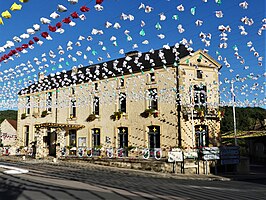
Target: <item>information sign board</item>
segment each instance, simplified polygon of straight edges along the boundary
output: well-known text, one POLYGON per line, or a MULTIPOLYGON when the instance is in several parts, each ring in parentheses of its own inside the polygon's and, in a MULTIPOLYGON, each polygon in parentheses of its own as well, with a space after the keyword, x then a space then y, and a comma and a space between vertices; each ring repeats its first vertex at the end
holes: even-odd
POLYGON ((183 162, 183 152, 181 151, 170 151, 172 152, 168 152, 168 162, 183 162))
POLYGON ((221 165, 234 164, 238 164, 239 162, 239 155, 240 157, 239 147, 237 146, 222 146, 224 147, 220 147, 221 164, 221 165))
POLYGON ((218 147, 203 147, 201 150, 202 155, 202 159, 205 160, 216 160, 220 159, 220 151, 218 147))

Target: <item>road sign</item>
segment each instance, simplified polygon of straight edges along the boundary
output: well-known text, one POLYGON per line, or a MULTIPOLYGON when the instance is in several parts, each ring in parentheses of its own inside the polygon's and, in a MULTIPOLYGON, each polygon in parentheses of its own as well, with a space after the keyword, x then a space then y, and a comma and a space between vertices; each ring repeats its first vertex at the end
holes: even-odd
POLYGON ((184 151, 184 159, 194 159, 198 158, 198 151, 196 150, 186 150, 188 151, 184 151))
POLYGON ((220 147, 221 163, 221 165, 234 164, 238 164, 239 162, 239 158, 240 154, 239 151, 239 147, 237 146, 222 146, 224 147, 220 147))
POLYGON ((168 152, 168 162, 183 162, 183 152, 179 151, 170 151, 172 152, 168 152))
POLYGON ((203 155, 203 160, 216 160, 220 159, 220 158, 219 154, 206 154, 208 155, 203 155))
POLYGON ((202 155, 202 159, 205 160, 216 160, 220 159, 220 151, 218 147, 203 147, 201 150, 202 155))

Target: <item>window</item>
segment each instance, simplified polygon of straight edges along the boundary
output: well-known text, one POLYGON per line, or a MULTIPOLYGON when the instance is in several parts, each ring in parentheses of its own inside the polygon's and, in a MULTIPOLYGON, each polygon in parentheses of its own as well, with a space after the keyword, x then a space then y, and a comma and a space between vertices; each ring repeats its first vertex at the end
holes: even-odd
POLYGON ((25 126, 24 129, 25 132, 24 133, 25 137, 24 135, 24 142, 25 146, 28 146, 29 144, 29 126, 25 126))
POLYGON ((76 135, 76 130, 69 130, 69 146, 76 147, 76 137, 77 133, 76 135))
POLYGON ((94 83, 95 92, 96 91, 98 91, 99 87, 98 83, 94 83))
POLYGON ((50 112, 52 111, 52 92, 48 92, 47 95, 47 102, 46 103, 47 111, 50 112))
POLYGON ((150 76, 150 82, 152 83, 156 81, 155 73, 151 73, 149 74, 150 76))
POLYGON ((120 87, 124 87, 125 86, 125 82, 124 78, 120 78, 122 79, 119 79, 119 85, 120 87))
POLYGON ((75 118, 76 116, 76 99, 71 99, 70 115, 70 118, 75 118))
POLYGON ((99 97, 95 96, 93 100, 93 112, 95 115, 99 115, 99 97))
POLYGON ((86 137, 79 137, 78 140, 78 146, 81 147, 86 147, 86 137))
POLYGON ((92 129, 92 147, 94 148, 98 148, 100 145, 100 129, 99 128, 96 128, 92 129))
POLYGON ((209 142, 208 131, 208 126, 204 125, 196 125, 195 128, 196 146, 197 148, 202 147, 208 146, 209 142))
POLYGON ((206 86, 204 86, 194 85, 194 100, 195 108, 201 108, 206 107, 207 99, 207 97, 206 86))
POLYGON ((149 147, 152 151, 155 148, 160 148, 160 127, 158 126, 150 126, 148 127, 149 129, 149 133, 148 131, 149 137, 149 147))
POLYGON ((128 128, 126 127, 119 127, 118 130, 118 148, 124 148, 128 147, 128 128))
POLYGON ((126 94, 124 93, 120 93, 119 96, 119 111, 126 113, 126 94))
POLYGON ((157 89, 155 88, 151 89, 149 89, 148 92, 149 97, 148 95, 148 100, 149 102, 148 103, 149 109, 153 109, 158 110, 158 103, 157 98, 158 100, 157 89))
POLYGON ((203 74, 202 70, 197 70, 197 77, 198 79, 202 79, 203 78, 203 74))
POLYGON ((75 95, 75 88, 71 88, 71 94, 74 95, 75 95))
POLYGON ((31 107, 30 102, 30 96, 27 96, 26 99, 26 114, 29 115, 30 113, 30 105, 31 107))

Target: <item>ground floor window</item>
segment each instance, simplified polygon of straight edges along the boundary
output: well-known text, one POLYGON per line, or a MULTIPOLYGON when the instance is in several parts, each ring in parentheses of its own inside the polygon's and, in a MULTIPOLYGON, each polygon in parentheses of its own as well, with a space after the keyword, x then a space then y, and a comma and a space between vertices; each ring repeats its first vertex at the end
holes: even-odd
POLYGON ((86 145, 86 137, 79 137, 78 140, 78 146, 81 147, 85 147, 86 145))
POLYGON ((69 130, 69 146, 76 147, 76 143, 77 135, 76 130, 69 130))
POLYGON ((206 125, 196 125, 195 128, 196 146, 197 148, 207 146, 209 145, 208 128, 208 126, 206 125))

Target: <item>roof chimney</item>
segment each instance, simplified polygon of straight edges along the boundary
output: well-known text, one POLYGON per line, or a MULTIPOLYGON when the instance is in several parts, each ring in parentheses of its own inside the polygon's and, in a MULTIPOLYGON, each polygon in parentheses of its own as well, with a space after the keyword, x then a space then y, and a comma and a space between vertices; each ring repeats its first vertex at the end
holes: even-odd
POLYGON ((38 80, 39 82, 43 80, 45 76, 44 72, 39 72, 38 75, 38 80))
POLYGON ((125 55, 130 57, 135 56, 137 56, 139 52, 137 51, 132 51, 125 53, 125 55))

